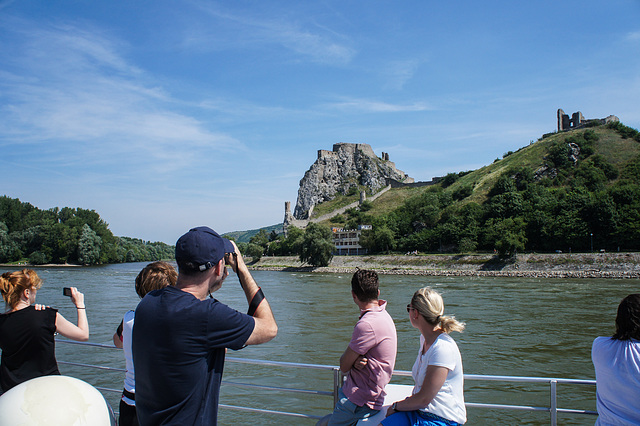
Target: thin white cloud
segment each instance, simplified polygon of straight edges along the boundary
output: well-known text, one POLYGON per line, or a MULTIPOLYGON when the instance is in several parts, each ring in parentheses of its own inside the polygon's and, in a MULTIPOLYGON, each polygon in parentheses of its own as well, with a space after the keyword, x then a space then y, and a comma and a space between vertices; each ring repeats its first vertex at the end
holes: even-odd
POLYGON ((640 30, 638 31, 630 32, 626 34, 625 39, 632 42, 636 42, 640 41, 640 30))
POLYGON ((298 23, 286 20, 282 17, 267 18, 262 16, 258 17, 248 13, 243 15, 226 11, 214 4, 202 2, 194 2, 195 5, 217 21, 223 21, 224 25, 207 25, 205 29, 191 30, 185 40, 186 45, 210 46, 218 49, 242 46, 248 49, 254 49, 258 46, 271 45, 278 45, 318 63, 341 65, 349 63, 356 54, 355 49, 340 41, 338 35, 334 32, 317 25, 315 27, 324 32, 314 32, 304 28, 298 23), (226 42, 220 42, 221 36, 226 42))
POLYGON ((387 113, 390 112, 415 112, 433 110, 433 107, 424 102, 418 102, 403 104, 395 104, 379 101, 364 99, 351 98, 325 105, 327 108, 353 112, 387 113))
POLYGON ((306 113, 300 109, 295 109, 278 106, 267 106, 254 103, 239 99, 210 98, 200 101, 195 106, 202 109, 214 111, 229 117, 241 117, 243 122, 250 120, 261 120, 276 117, 289 117, 306 113))
POLYGON ((83 162, 90 163, 119 162, 152 163, 155 169, 174 170, 186 165, 205 150, 224 149, 232 144, 236 147, 241 144, 231 136, 210 131, 201 121, 181 111, 174 110, 174 101, 162 88, 152 85, 153 79, 136 66, 131 64, 122 53, 127 48, 119 40, 106 37, 96 28, 80 28, 67 25, 37 26, 25 21, 20 21, 19 30, 9 31, 22 47, 24 54, 17 58, 1 54, 0 79, 0 145, 40 144, 52 149, 64 150, 68 158, 81 157, 83 162))
POLYGON ((386 79, 385 88, 395 90, 399 90, 403 89, 406 83, 411 80, 418 70, 421 61, 413 59, 414 60, 394 61, 388 64, 383 71, 383 74, 386 79))

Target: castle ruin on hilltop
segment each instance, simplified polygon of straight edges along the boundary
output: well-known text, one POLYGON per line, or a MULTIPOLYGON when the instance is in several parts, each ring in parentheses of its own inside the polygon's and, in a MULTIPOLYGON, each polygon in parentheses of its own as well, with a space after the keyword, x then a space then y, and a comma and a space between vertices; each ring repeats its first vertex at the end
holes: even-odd
POLYGON ((584 127, 591 123, 598 122, 598 124, 606 124, 612 122, 618 122, 619 118, 613 114, 603 119, 585 119, 583 115, 580 111, 574 112, 570 118, 568 114, 565 114, 562 109, 558 109, 557 114, 558 132, 562 132, 576 129, 584 127))
POLYGON ((344 213, 348 208, 357 208, 366 200, 372 201, 393 187, 417 187, 431 185, 437 182, 439 177, 427 182, 417 182, 404 172, 396 168, 395 163, 390 161, 389 153, 383 152, 380 157, 376 156, 370 145, 359 143, 338 143, 333 145, 333 151, 319 149, 317 159, 301 180, 295 211, 291 213, 291 202, 285 201, 284 231, 290 226, 295 226, 302 229, 306 227, 309 222, 320 222, 336 215, 344 213), (355 189, 360 192, 360 200, 321 216, 312 218, 313 210, 316 205, 333 199, 339 195, 346 195, 355 189))

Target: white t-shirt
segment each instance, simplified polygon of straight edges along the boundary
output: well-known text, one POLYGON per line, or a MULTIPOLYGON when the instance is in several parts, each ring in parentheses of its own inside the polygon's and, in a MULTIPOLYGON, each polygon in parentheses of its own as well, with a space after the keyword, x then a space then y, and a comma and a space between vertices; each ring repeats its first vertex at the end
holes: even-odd
POLYGON ((424 337, 420 335, 420 345, 417 358, 412 369, 412 375, 415 382, 413 394, 418 393, 423 385, 428 365, 441 366, 449 370, 447 377, 443 385, 429 405, 422 410, 456 422, 463 425, 466 421, 466 411, 463 393, 463 371, 461 355, 455 341, 447 333, 441 333, 424 355, 420 355, 424 344, 424 337))
MULTIPOLYGON (((135 312, 132 310, 125 313, 123 320, 122 340, 123 342, 123 352, 125 357, 126 373, 125 372, 124 388, 128 391, 135 394, 135 378, 132 351, 132 328, 133 328, 135 312)), ((128 405, 135 406, 135 401, 123 396, 122 398, 128 405)))
POLYGON ((640 340, 618 340, 607 337, 597 337, 594 341, 592 347, 592 360, 595 370, 597 386, 597 404, 598 418, 595 425, 640 425, 640 340))

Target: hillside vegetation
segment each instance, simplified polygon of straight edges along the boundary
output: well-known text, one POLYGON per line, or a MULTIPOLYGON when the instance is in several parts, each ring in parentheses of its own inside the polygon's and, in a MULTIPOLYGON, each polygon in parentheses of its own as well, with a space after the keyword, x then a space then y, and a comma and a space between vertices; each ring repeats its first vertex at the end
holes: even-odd
POLYGON ((71 208, 67 207, 42 210, 18 199, 2 196, 0 200, 0 263, 27 263, 35 265, 44 264, 79 264, 86 265, 127 262, 165 260, 174 258, 174 247, 161 242, 148 242, 133 238, 114 236, 106 223, 96 211, 79 208, 71 208))
POLYGON ((232 239, 238 243, 249 243, 252 237, 253 237, 261 231, 264 231, 267 235, 272 233, 278 234, 282 234, 283 230, 283 226, 281 222, 280 224, 273 225, 266 227, 257 229, 242 231, 235 231, 224 234, 224 237, 232 239))
MULTIPOLYGON (((372 224, 374 229, 363 236, 362 243, 373 252, 401 251, 446 252, 498 251, 502 256, 524 251, 543 251, 638 250, 640 244, 640 133, 618 122, 549 135, 514 152, 508 152, 491 164, 474 171, 447 174, 439 184, 426 187, 392 189, 374 201, 325 221, 324 225, 352 228, 360 224, 372 224)), ((335 202, 345 205, 345 199, 323 203, 321 211, 331 211, 335 202)))

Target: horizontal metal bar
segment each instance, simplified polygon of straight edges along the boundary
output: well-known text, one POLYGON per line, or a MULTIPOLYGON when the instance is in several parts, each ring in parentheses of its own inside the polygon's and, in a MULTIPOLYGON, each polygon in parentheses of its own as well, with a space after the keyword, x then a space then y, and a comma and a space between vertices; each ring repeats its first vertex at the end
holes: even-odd
POLYGON ((270 361, 251 359, 230 357, 226 357, 226 360, 231 362, 249 364, 265 365, 285 367, 304 368, 318 369, 325 370, 332 370, 338 367, 332 366, 313 364, 308 364, 288 362, 276 361, 270 361))
POLYGON ((111 349, 116 349, 121 350, 121 348, 117 348, 115 345, 111 344, 101 344, 97 343, 83 342, 68 340, 60 339, 56 338, 56 343, 70 344, 77 345, 85 346, 96 347, 111 349))
POLYGON ((226 404, 220 404, 219 407, 222 407, 235 410, 251 412, 268 414, 272 414, 289 416, 293 417, 314 419, 318 420, 325 416, 307 415, 298 413, 294 413, 261 409, 228 405, 226 404))
POLYGON ((88 364, 77 363, 75 362, 57 361, 58 364, 70 365, 88 368, 93 368, 102 370, 113 371, 122 372, 126 372, 126 369, 119 368, 113 367, 100 366, 88 364))
MULTIPOLYGON (((477 403, 465 402, 465 407, 496 409, 516 410, 527 411, 535 411, 550 412, 550 408, 548 407, 520 406, 514 405, 494 404, 482 403, 477 403)), ((597 411, 558 408, 556 411, 560 413, 576 414, 593 415, 598 415, 597 411)))
MULTIPOLYGON (((507 381, 514 382, 533 382, 548 383, 552 381, 557 381, 558 383, 571 384, 584 384, 595 385, 597 381, 588 379, 545 378, 541 377, 515 376, 483 375, 471 374, 464 374, 465 380, 507 381)), ((236 363, 267 365, 285 367, 304 368, 308 368, 326 370, 334 370, 336 366, 275 361, 241 358, 227 357, 226 360, 236 363)), ((113 349, 120 349, 113 345, 72 341, 70 340, 56 339, 56 342, 71 344, 97 347, 113 349)), ((403 370, 395 370, 392 375, 402 377, 411 377, 411 371, 403 370)))
POLYGON ((564 409, 558 408, 557 411, 562 413, 579 414, 594 415, 598 415, 597 411, 586 410, 568 409, 564 409))
POLYGON ((328 396, 333 396, 333 392, 326 391, 310 390, 290 388, 271 386, 258 385, 245 383, 232 382, 226 381, 222 381, 222 384, 227 385, 241 387, 254 388, 266 390, 271 390, 288 392, 319 395, 328 396))
POLYGON ((530 411, 536 411, 549 412, 551 408, 545 407, 526 406, 512 405, 497 404, 477 403, 472 403, 466 402, 465 405, 466 407, 483 408, 509 409, 513 410, 530 411))
MULTIPOLYGON (((533 377, 521 376, 509 376, 487 375, 464 374, 464 380, 505 381, 514 382, 547 383, 554 381, 559 383, 570 384, 584 384, 595 385, 597 381, 588 379, 576 379, 554 378, 533 377)), ((394 376, 396 373, 394 370, 394 376)))

